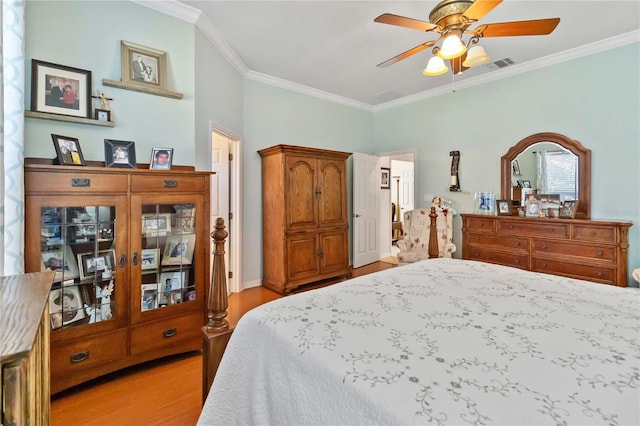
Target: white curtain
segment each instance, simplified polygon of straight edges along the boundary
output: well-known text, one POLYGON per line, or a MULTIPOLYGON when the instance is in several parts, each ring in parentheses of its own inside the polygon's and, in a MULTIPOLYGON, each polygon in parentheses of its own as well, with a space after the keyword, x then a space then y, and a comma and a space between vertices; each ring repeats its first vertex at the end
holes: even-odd
POLYGON ((537 185, 538 193, 544 194, 548 194, 547 159, 546 161, 547 151, 543 150, 539 150, 536 152, 537 168, 537 185))
POLYGON ((2 0, 1 16, 2 20, 2 61, 0 68, 2 79, 0 110, 0 127, 2 135, 0 150, 0 169, 2 207, 0 211, 0 273, 4 276, 18 274, 24 272, 24 199, 23 175, 24 131, 24 103, 25 73, 24 12, 25 4, 24 0, 2 0))

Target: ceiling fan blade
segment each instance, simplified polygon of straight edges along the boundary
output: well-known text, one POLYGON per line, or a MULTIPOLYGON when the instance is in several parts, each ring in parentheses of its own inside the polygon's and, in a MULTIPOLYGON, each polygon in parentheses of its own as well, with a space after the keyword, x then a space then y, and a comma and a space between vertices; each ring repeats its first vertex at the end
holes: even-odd
POLYGON ((377 65, 377 67, 382 67, 380 68, 386 67, 409 57, 430 47, 434 45, 439 39, 438 40, 430 41, 424 43, 406 51, 377 65))
POLYGON ((463 16, 472 21, 477 21, 479 20, 494 8, 502 2, 502 0, 475 0, 471 6, 464 12, 463 16))
POLYGON ((497 23, 482 25, 471 31, 475 34, 481 37, 493 37, 516 36, 539 35, 547 35, 554 31, 560 21, 560 18, 548 18, 550 19, 545 19, 513 22, 497 23))
POLYGON ((439 26, 423 21, 392 14, 386 13, 381 15, 374 19, 374 22, 382 23, 404 27, 424 31, 430 31, 437 28, 439 26))
POLYGON ((467 54, 466 51, 463 55, 457 58, 450 59, 450 61, 451 69, 454 75, 456 75, 468 69, 468 67, 463 66, 463 62, 466 58, 467 54))

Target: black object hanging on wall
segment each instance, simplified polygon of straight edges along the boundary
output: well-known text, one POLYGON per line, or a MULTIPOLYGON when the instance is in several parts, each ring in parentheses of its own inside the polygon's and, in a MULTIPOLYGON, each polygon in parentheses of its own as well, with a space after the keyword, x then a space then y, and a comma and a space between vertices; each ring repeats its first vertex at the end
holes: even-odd
POLYGON ((449 191, 453 192, 460 192, 459 168, 460 152, 458 151, 450 151, 450 155, 452 158, 451 169, 450 176, 451 174, 450 185, 449 191))

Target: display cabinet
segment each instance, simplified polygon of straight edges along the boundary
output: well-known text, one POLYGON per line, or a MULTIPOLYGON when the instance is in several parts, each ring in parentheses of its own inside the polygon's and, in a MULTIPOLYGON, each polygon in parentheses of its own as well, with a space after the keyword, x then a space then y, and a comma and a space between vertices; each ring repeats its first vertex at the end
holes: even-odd
POLYGON ((131 365, 163 356, 200 349, 199 330, 205 318, 205 292, 209 272, 209 172, 195 172, 192 168, 182 167, 169 171, 142 169, 110 169, 96 164, 88 167, 52 166, 49 160, 27 159, 25 167, 26 213, 25 246, 25 271, 55 270, 54 284, 50 294, 49 321, 51 329, 51 388, 54 393, 99 376, 131 365))

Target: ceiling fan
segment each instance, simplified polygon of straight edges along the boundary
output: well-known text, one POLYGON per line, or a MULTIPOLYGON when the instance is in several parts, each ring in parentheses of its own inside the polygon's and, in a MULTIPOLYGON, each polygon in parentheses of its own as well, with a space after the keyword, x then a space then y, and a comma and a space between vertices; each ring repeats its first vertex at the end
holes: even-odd
POLYGON ((477 45, 480 38, 487 37, 496 37, 538 35, 547 35, 554 31, 561 19, 555 18, 486 24, 482 24, 472 29, 468 29, 503 1, 501 0, 443 0, 436 5, 429 15, 429 22, 386 13, 375 18, 374 22, 394 25, 427 32, 433 31, 441 35, 437 40, 428 41, 391 58, 377 65, 379 67, 386 67, 431 47, 434 55, 429 61, 422 74, 429 76, 434 76, 446 73, 449 69, 442 59, 449 59, 454 74, 458 74, 470 67, 483 64, 489 62, 490 58, 481 46, 477 45), (466 46, 462 39, 464 34, 471 36, 466 46), (443 40, 442 47, 436 45, 439 41, 443 40))

